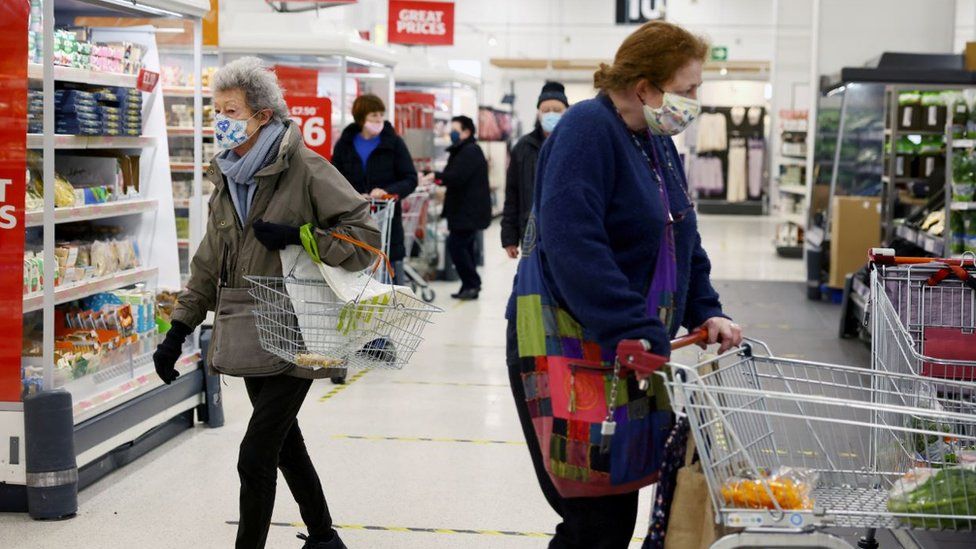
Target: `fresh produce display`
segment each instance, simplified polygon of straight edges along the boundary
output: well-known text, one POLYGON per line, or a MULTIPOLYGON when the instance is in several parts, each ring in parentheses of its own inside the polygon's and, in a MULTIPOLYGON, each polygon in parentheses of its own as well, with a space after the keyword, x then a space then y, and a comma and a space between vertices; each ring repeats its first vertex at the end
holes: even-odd
MULTIPOLYGON (((947 517, 976 514, 976 472, 969 466, 938 469, 924 468, 914 469, 896 482, 889 492, 887 507, 893 513, 909 515, 939 515, 947 517)), ((907 516, 903 520, 915 526, 929 528, 969 528, 973 526, 972 521, 950 518, 907 516)))
POLYGON ((816 473, 810 470, 782 467, 772 472, 766 471, 758 478, 752 478, 754 475, 744 474, 730 479, 722 486, 721 491, 726 504, 736 508, 761 509, 777 509, 777 503, 779 508, 784 510, 811 509, 813 504, 810 494, 816 482, 816 473))

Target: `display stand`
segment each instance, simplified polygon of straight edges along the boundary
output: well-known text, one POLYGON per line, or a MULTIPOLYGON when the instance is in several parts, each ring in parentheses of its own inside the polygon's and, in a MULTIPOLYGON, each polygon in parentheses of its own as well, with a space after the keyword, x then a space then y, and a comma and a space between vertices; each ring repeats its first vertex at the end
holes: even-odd
POLYGON ((775 183, 774 206, 778 217, 784 221, 777 226, 777 235, 774 243, 778 256, 788 258, 803 258, 804 233, 806 226, 806 207, 807 189, 806 185, 808 120, 808 111, 784 111, 779 112, 781 136, 781 147, 778 172, 774 179, 775 183))
MULTIPOLYGON (((210 9, 207 0, 140 0, 123 6, 99 1, 44 0, 33 13, 35 38, 42 40, 38 62, 28 72, 43 121, 36 135, 27 135, 27 148, 40 154, 38 176, 43 182, 43 207, 24 215, 27 244, 36 243, 43 276, 42 289, 25 292, 22 307, 26 324, 39 327, 41 353, 22 359, 23 401, 0 403, 0 439, 15 441, 0 461, 11 466, 0 468, 0 510, 28 511, 27 492, 49 486, 53 479, 28 473, 39 461, 59 458, 73 464, 56 477, 66 487, 83 488, 194 424, 194 409, 205 419, 208 402, 216 401, 216 392, 208 392, 195 336, 187 344, 176 366, 181 375, 172 385, 164 385, 155 373, 151 357, 157 341, 153 305, 155 288, 180 289, 176 233, 161 87, 136 88, 154 78, 141 79, 133 72, 55 67, 55 26, 73 26, 78 17, 143 17, 177 16, 192 19, 196 45, 199 49, 202 17, 210 9), (123 307, 131 312, 131 335, 93 315, 89 317, 99 335, 99 346, 84 359, 75 359, 68 368, 55 362, 55 331, 67 328, 70 310, 56 306, 105 292, 130 288, 135 302, 123 307), (138 259, 128 258, 123 269, 94 263, 83 270, 60 253, 75 246, 56 242, 73 239, 80 221, 85 231, 112 231, 117 242, 130 238, 138 259), (55 127, 56 91, 69 88, 107 102, 96 108, 83 105, 74 116, 96 111, 102 125, 101 135, 67 135, 72 128, 61 120, 70 108, 66 94, 57 100, 59 124, 55 127), (24 404, 56 392, 70 395, 70 410, 65 410, 63 426, 24 420, 24 404), (49 451, 33 455, 26 451, 32 438, 50 430, 73 433, 73 455, 55 456, 49 451), (64 207, 63 185, 56 182, 56 171, 85 182, 75 189, 71 207, 64 207), (119 110, 130 123, 141 119, 141 135, 116 135, 119 110)), ((90 40, 98 44, 131 45, 142 50, 141 69, 159 74, 159 61, 153 26, 93 29, 90 40)))

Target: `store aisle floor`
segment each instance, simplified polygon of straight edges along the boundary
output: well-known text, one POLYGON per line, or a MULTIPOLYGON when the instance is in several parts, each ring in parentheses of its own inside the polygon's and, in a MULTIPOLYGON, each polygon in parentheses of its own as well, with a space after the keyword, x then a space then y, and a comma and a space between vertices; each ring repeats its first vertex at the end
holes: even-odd
MULTIPOLYGON (((437 284, 438 304, 445 308, 411 366, 402 371, 375 371, 352 377, 346 386, 334 386, 328 381, 315 382, 299 418, 344 541, 353 549, 472 549, 543 548, 556 522, 537 487, 511 399, 504 362, 504 308, 515 267, 498 248, 496 226, 485 236, 488 252, 484 293, 478 302, 456 303, 448 297, 455 285, 437 284)), ((220 429, 195 428, 81 493, 79 516, 71 521, 36 523, 21 515, 0 515, 0 547, 6 548, 219 548, 232 546, 237 514, 237 450, 250 410, 240 379, 228 379, 224 388, 227 425, 220 429)), ((836 340, 837 307, 827 304, 810 307, 804 296, 800 260, 778 260, 772 251, 769 220, 705 217, 701 224, 707 247, 716 258, 714 275, 729 312, 745 325, 748 333, 770 341, 776 352, 817 360, 866 363, 866 350, 861 344, 836 340)), ((268 548, 297 548, 300 516, 282 481, 268 548)), ((650 493, 644 493, 636 536, 642 537, 649 517, 650 493)))

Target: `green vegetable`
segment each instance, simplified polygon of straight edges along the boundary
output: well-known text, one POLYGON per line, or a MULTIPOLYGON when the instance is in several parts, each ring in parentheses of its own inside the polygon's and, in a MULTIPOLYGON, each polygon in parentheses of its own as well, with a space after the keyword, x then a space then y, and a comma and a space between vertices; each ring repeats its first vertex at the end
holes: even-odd
MULTIPOLYGON (((946 468, 939 471, 913 490, 893 496, 888 500, 887 509, 894 513, 906 515, 928 514, 933 515, 972 515, 976 510, 976 471, 962 468, 946 468)), ((970 527, 972 521, 959 519, 947 519, 914 517, 909 516, 903 518, 912 525, 929 528, 954 527, 961 528, 970 527)))

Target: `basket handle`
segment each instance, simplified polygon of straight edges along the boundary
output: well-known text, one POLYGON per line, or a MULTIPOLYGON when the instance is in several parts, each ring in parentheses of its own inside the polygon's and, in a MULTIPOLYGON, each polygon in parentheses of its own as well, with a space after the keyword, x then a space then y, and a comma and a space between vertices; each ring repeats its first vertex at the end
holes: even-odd
POLYGON ((331 231, 330 236, 366 250, 378 256, 372 268, 374 273, 385 263, 386 268, 391 280, 395 278, 395 273, 387 254, 372 246, 347 235, 342 234, 336 231, 331 231))
POLYGON ((889 248, 870 248, 868 256, 870 262, 877 265, 920 265, 932 263, 936 263, 966 267, 965 265, 976 266, 976 255, 971 252, 966 252, 960 259, 949 258, 915 257, 896 256, 894 250, 889 248))

